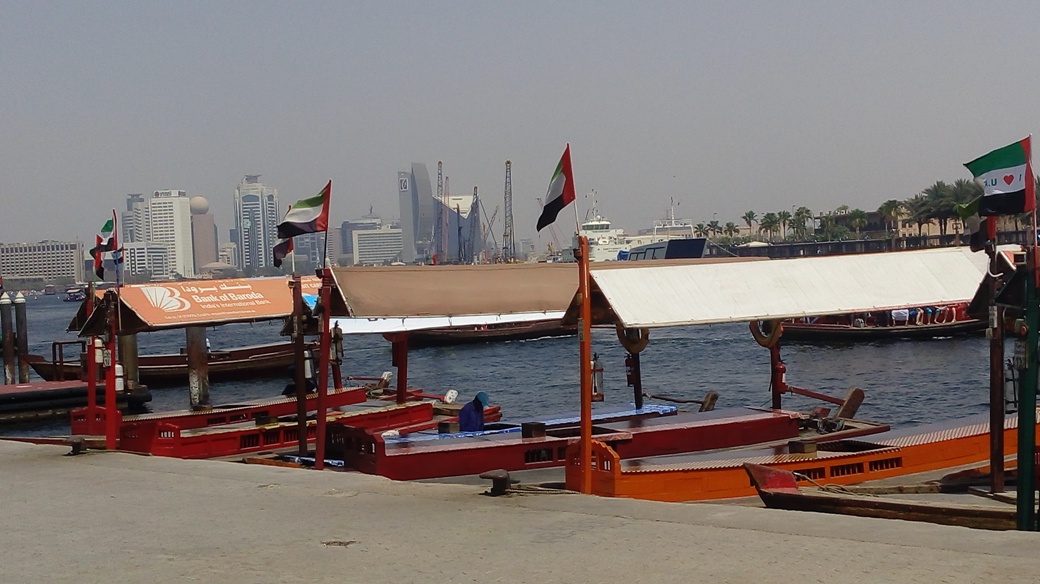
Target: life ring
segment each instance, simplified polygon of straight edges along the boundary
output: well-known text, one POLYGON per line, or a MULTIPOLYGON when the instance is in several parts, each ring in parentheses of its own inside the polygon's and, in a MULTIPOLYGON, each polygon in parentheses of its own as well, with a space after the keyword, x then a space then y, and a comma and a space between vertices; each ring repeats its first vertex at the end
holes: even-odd
POLYGON ((760 321, 754 320, 749 323, 749 327, 752 335, 759 345, 766 348, 772 348, 777 344, 783 331, 781 321, 777 320, 770 321, 772 331, 767 337, 760 328, 760 321))
POLYGON ((637 354, 646 348, 649 342, 649 328, 627 329, 620 324, 616 324, 616 330, 617 336, 622 346, 631 354, 637 354), (638 339, 634 340, 629 335, 630 332, 638 332, 638 339))

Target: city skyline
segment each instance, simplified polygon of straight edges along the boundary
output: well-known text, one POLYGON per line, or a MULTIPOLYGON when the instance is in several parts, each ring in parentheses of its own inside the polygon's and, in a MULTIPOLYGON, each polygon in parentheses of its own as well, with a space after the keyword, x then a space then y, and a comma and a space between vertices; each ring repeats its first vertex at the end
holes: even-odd
MULTIPOLYGON (((887 199, 904 199, 937 181, 971 177, 961 163, 1034 132, 1040 87, 1024 44, 1036 34, 1040 13, 1027 2, 963 3, 681 2, 528 3, 505 5, 474 2, 286 5, 272 2, 201 4, 42 3, 6 4, 0 30, 1 110, 0 199, 4 204, 3 242, 73 239, 88 242, 111 208, 121 209, 125 195, 174 186, 210 201, 222 243, 233 225, 231 196, 245 174, 262 174, 286 202, 305 198, 333 179, 332 224, 363 216, 370 206, 386 219, 399 218, 395 173, 415 162, 444 165, 455 194, 478 188, 489 212, 502 203, 505 160, 511 160, 515 237, 532 239, 542 249, 551 236, 533 232, 539 203, 565 144, 571 144, 580 215, 588 211, 594 188, 601 213, 631 232, 667 215, 670 198, 680 202, 677 213, 693 221, 737 221, 746 210, 778 211, 802 204, 819 213, 845 205, 872 211, 887 199)), ((553 226, 563 241, 569 239, 574 214, 569 208, 553 226)))

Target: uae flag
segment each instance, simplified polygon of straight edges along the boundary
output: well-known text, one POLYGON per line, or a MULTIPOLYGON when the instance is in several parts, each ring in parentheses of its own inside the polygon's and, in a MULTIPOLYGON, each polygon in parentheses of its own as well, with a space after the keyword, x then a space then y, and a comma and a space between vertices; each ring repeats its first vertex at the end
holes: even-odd
POLYGON ((977 182, 983 186, 984 192, 978 211, 980 216, 1010 215, 1034 211, 1036 205, 1035 196, 1035 185, 1031 165, 1030 136, 1020 141, 993 151, 965 164, 977 182))
POLYGON ((104 280, 103 254, 107 251, 115 251, 117 248, 117 240, 115 232, 115 212, 113 209, 113 218, 108 220, 103 226, 95 238, 95 246, 90 251, 94 261, 94 269, 95 273, 100 280, 104 280))
POLYGON ((568 143, 562 157, 554 173, 549 186, 542 212, 537 222, 537 232, 555 221, 560 211, 575 200, 575 193, 570 155, 569 145, 568 143))
POLYGON ((311 198, 301 200, 292 205, 283 220, 277 227, 277 236, 281 239, 287 239, 297 235, 319 232, 328 232, 329 204, 332 180, 331 179, 319 194, 311 198))
POLYGON ((291 237, 278 243, 273 249, 273 265, 277 268, 281 267, 284 258, 294 250, 293 240, 291 237))

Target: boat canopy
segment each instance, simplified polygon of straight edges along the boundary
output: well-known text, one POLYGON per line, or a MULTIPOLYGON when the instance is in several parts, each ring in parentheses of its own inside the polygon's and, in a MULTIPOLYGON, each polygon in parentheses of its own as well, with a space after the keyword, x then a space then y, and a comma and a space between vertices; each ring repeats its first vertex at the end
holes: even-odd
MULTIPOLYGON (((346 334, 404 332, 448 327, 519 323, 543 320, 560 320, 574 299, 577 287, 577 263, 531 263, 514 264, 366 267, 333 268, 338 294, 334 293, 330 315, 336 318, 346 334)), ((761 261, 757 258, 712 258, 708 259, 654 261, 653 264, 670 265, 706 263, 761 261)), ((610 264, 624 268, 638 267, 648 262, 595 262, 593 271, 610 264)))
MULTIPOLYGON (((286 277, 272 278, 248 278, 176 281, 145 284, 124 285, 119 290, 120 335, 167 329, 280 319, 290 316, 293 311, 292 294, 286 277)), ((80 330, 79 336, 101 335, 106 331, 106 309, 102 300, 80 330)), ((302 277, 303 295, 317 294, 321 281, 315 276, 302 277)))
MULTIPOLYGON (((630 328, 650 328, 670 326, 726 323, 789 318, 967 302, 972 299, 987 273, 988 256, 981 252, 971 252, 966 246, 910 251, 773 260, 760 263, 737 263, 672 266, 645 264, 637 269, 600 269, 591 271, 594 321, 598 324, 617 324, 630 328)), ((575 302, 568 311, 565 322, 576 322, 579 308, 575 302)))

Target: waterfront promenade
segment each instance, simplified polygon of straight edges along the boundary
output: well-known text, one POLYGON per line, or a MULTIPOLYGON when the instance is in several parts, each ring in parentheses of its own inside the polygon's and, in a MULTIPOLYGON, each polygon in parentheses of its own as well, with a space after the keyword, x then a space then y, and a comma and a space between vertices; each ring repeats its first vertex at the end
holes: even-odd
POLYGON ((100 452, 65 457, 70 448, 0 441, 0 566, 0 583, 133 582, 281 583, 602 582, 630 584, 640 582, 820 582, 1034 582, 1040 572, 1040 534, 981 531, 927 524, 779 511, 718 504, 675 504, 595 498, 571 494, 531 494, 493 498, 480 495, 481 486, 396 482, 359 474, 309 471, 211 461, 193 461, 100 452))

